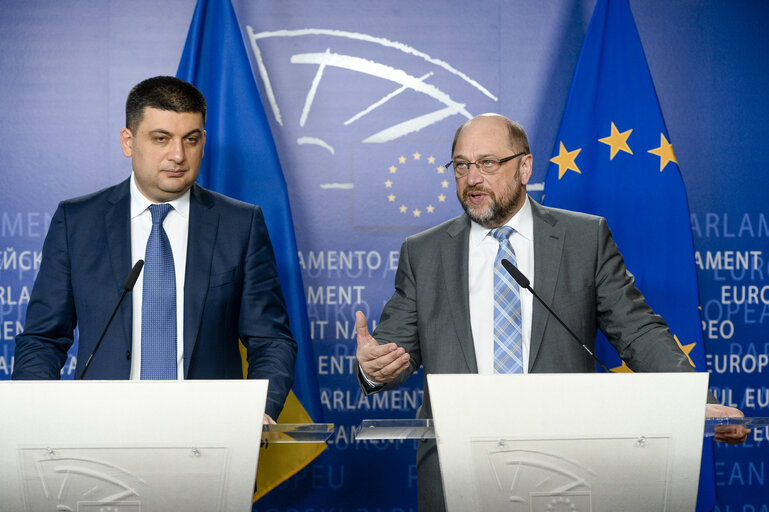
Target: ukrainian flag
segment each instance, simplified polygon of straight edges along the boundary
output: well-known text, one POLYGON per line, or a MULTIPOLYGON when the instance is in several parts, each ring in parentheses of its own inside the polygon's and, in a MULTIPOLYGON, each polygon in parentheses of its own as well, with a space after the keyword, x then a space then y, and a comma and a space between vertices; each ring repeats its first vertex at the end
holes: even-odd
MULTIPOLYGON (((670 137, 667 131, 639 36, 627 0, 598 0, 587 33, 575 74, 545 184, 545 201, 547 205, 599 215, 607 218, 615 240, 649 305, 666 320, 677 341, 698 371, 707 371, 700 321, 698 288, 687 196, 670 137)), ((714 503, 714 471, 711 441, 705 440, 697 510, 712 510, 714 503)), ((601 334, 597 346, 598 356, 616 371, 629 371, 601 334)))
MULTIPOLYGON (((286 184, 268 122, 254 77, 238 21, 230 0, 198 0, 176 76, 196 85, 206 97, 208 104, 206 149, 199 178, 200 185, 230 196, 262 207, 276 258, 278 270, 290 320, 291 329, 299 346, 294 385, 277 423, 300 423, 323 422, 301 272, 298 263, 297 249, 286 184)), ((257 475, 257 490, 254 496, 255 501, 305 466, 325 449, 325 444, 273 445, 260 451, 257 475)))

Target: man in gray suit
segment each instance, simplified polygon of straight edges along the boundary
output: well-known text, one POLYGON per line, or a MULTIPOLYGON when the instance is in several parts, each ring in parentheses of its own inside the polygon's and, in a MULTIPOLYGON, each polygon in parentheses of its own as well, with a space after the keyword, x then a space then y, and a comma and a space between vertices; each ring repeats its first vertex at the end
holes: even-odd
MULTIPOLYGON (((452 151, 458 198, 466 214, 406 239, 402 246, 393 295, 385 307, 373 336, 368 331, 364 314, 356 312, 358 377, 365 394, 397 387, 422 364, 428 373, 562 373, 595 371, 595 362, 526 290, 517 291, 509 311, 495 312, 495 266, 499 266, 497 254, 507 243, 520 271, 533 282, 533 287, 592 351, 597 327, 601 329, 630 368, 637 372, 652 371, 663 372, 694 371, 685 354, 680 350, 663 319, 651 310, 626 268, 604 218, 540 206, 525 194, 533 168, 526 133, 519 124, 497 114, 486 114, 465 122, 456 132, 452 151), (505 322, 516 325, 508 341, 499 340, 510 331, 500 333, 497 314, 508 315, 505 322), (512 370, 503 368, 512 359, 512 370), (499 349, 500 344, 514 347, 499 349)), ((419 509, 432 512, 445 509, 435 441, 420 443, 417 456, 419 509)), ((708 416, 743 416, 737 409, 710 403, 708 416)), ((717 440, 742 443, 748 434, 745 428, 719 434, 717 440)), ((429 393, 425 382, 424 401, 417 414, 418 418, 432 418, 429 393)))

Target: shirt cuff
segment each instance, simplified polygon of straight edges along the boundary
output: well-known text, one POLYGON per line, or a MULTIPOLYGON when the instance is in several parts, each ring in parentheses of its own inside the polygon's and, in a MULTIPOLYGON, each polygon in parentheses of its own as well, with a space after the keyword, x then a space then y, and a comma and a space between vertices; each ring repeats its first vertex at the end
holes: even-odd
POLYGON ((375 390, 380 388, 384 386, 384 385, 385 384, 374 381, 368 377, 359 365, 359 368, 360 374, 363 379, 365 383, 371 390, 375 390))

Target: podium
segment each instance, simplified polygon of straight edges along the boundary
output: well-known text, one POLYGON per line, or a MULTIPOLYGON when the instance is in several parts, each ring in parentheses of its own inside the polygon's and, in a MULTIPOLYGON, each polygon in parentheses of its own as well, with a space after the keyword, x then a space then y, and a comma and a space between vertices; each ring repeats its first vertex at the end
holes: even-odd
POLYGON ((260 442, 324 442, 334 429, 328 425, 262 425, 268 384, 266 380, 185 381, 32 381, 0 382, 0 495, 3 510, 34 512, 45 510, 142 512, 151 510, 218 511, 251 511, 260 442))
POLYGON ((477 375, 427 375, 434 422, 414 420, 363 423, 356 437, 360 440, 379 438, 436 438, 448 511, 484 510, 525 512, 562 510, 575 511, 695 511, 703 437, 708 374, 690 373, 477 375))

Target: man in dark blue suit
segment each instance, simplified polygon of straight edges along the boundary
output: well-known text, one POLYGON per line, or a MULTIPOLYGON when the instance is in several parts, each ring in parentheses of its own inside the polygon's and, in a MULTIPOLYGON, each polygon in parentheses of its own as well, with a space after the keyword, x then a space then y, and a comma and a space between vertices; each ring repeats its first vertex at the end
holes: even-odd
MULTIPOLYGON (((260 208, 211 192, 195 184, 204 152, 206 99, 193 85, 173 77, 153 77, 133 87, 126 104, 126 127, 120 132, 123 155, 132 159, 133 174, 124 182, 90 195, 62 202, 55 213, 44 244, 42 260, 27 311, 25 330, 17 337, 13 379, 58 379, 73 341, 75 326, 80 330, 75 379, 79 377, 118 299, 133 263, 149 257, 148 238, 159 228, 173 257, 170 267, 171 301, 175 302, 168 319, 170 366, 177 379, 208 379, 243 378, 238 339, 245 345, 248 362, 248 378, 270 379, 265 421, 271 422, 280 412, 293 381, 297 346, 290 331, 272 247, 260 208), (151 205, 171 204, 161 226, 152 227, 151 205)), ((157 313, 147 306, 159 303, 144 269, 134 289, 123 302, 85 376, 90 379, 139 379, 152 363, 147 359, 154 350, 154 338, 146 335, 148 319, 157 313)))

